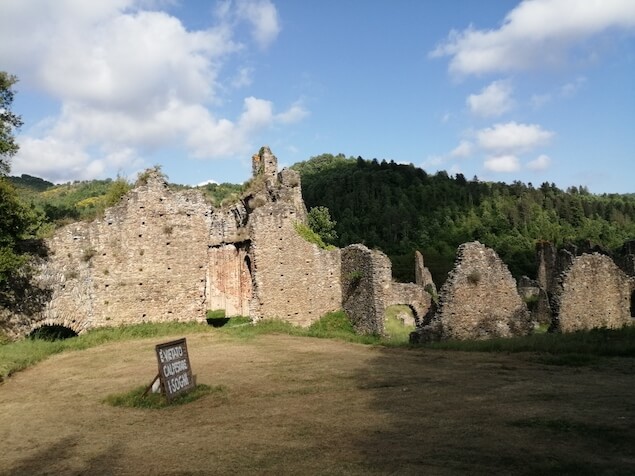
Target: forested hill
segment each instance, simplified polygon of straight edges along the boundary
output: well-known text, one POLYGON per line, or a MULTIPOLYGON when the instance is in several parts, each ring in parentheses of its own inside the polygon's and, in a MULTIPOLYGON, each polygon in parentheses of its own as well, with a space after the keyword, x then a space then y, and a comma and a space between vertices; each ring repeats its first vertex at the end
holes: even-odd
POLYGON ((618 249, 626 240, 635 238, 635 195, 593 195, 584 187, 571 187, 566 192, 547 182, 537 187, 519 182, 511 184, 482 182, 477 179, 467 180, 461 173, 453 177, 442 171, 430 176, 421 168, 390 162, 324 154, 292 166, 301 174, 303 194, 307 207, 327 206, 335 222, 338 235, 335 245, 342 246, 357 242, 379 249, 391 256, 395 278, 413 281, 414 250, 420 250, 437 283, 441 283, 452 265, 457 246, 463 242, 478 240, 497 251, 515 276, 535 274, 534 250, 537 240, 547 240, 559 245, 593 243, 609 250, 618 249))

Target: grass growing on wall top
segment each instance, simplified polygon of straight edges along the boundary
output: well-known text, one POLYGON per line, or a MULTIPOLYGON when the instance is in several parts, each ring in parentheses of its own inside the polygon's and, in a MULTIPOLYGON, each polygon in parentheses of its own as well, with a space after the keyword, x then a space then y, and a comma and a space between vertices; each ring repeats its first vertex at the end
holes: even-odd
POLYGON ((300 222, 296 222, 294 226, 297 232, 302 238, 311 243, 316 245, 321 248, 327 250, 333 250, 337 248, 332 245, 327 245, 318 234, 305 224, 300 222))

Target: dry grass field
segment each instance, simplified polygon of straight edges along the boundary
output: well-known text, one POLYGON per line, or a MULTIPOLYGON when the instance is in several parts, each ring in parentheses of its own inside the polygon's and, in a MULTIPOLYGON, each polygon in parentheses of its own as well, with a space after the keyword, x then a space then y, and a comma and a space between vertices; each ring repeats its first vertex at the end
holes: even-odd
POLYGON ((171 338, 117 342, 81 351, 63 352, 14 375, 0 385, 0 473, 16 475, 51 474, 277 474, 533 474, 635 474, 635 358, 605 358, 581 367, 550 365, 531 354, 498 354, 380 347, 285 335, 266 335, 242 340, 212 333, 187 335, 192 368, 201 382, 221 389, 188 404, 158 410, 114 407, 103 402, 104 398, 148 383, 157 372, 153 345, 171 338))

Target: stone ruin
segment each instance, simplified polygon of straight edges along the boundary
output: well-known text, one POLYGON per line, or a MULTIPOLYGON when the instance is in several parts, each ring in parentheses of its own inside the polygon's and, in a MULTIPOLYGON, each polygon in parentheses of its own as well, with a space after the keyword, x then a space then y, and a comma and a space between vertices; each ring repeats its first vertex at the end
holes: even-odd
POLYGON ((494 251, 477 242, 462 244, 458 249, 454 267, 440 291, 438 306, 435 313, 428 317, 417 330, 411 334, 411 342, 426 342, 451 339, 482 339, 496 337, 509 337, 528 334, 534 329, 527 308, 517 291, 516 282, 506 266, 494 251))
POLYGON ((631 324, 635 315, 635 268, 630 264, 635 262, 635 247, 630 240, 615 257, 609 256, 607 252, 589 243, 582 247, 568 246, 559 250, 550 242, 539 242, 536 246, 536 256, 538 264, 538 279, 534 282, 525 277, 519 279, 519 291, 527 301, 531 302, 532 316, 539 324, 547 324, 552 331, 569 332, 600 327, 616 328, 631 324))
POLYGON ((226 206, 212 207, 198 190, 173 191, 157 171, 145 172, 143 181, 98 220, 71 224, 58 229, 46 243, 48 257, 39 259, 32 304, 16 311, 0 309, 0 331, 15 339, 43 326, 62 326, 80 333, 92 328, 150 322, 181 321, 205 321, 207 310, 224 310, 227 316, 247 315, 255 322, 262 319, 279 319, 306 327, 328 312, 345 309, 358 333, 383 334, 386 307, 401 303, 411 308, 417 330, 410 336, 413 342, 447 339, 478 339, 529 334, 538 323, 564 332, 595 327, 617 327, 633 322, 635 292, 635 241, 626 244, 617 266, 610 258, 596 253, 577 256, 578 249, 557 250, 547 242, 537 244, 538 280, 521 279, 517 286, 508 269, 494 251, 477 242, 460 245, 454 268, 438 295, 421 253, 415 253, 415 283, 393 283, 391 262, 385 254, 358 244, 341 249, 324 250, 300 237, 297 224, 306 224, 307 215, 301 192, 299 175, 291 169, 278 172, 277 159, 266 146, 252 157, 253 179, 241 198, 226 206), (525 303, 530 302, 531 315, 525 303))
POLYGON ((342 280, 343 300, 342 307, 349 317, 356 331, 363 334, 384 334, 384 321, 386 308, 391 305, 400 304, 408 306, 413 313, 415 325, 420 325, 423 318, 431 306, 432 300, 431 294, 425 290, 424 286, 418 283, 397 283, 392 281, 392 266, 388 256, 378 250, 371 250, 361 244, 354 244, 342 249, 342 280))
POLYGON ((298 223, 306 224, 307 214, 301 194, 300 177, 295 171, 286 169, 278 172, 277 159, 266 146, 252 158, 254 176, 246 193, 232 204, 216 208, 210 205, 198 190, 173 191, 157 171, 147 171, 142 182, 122 198, 119 204, 106 210, 104 217, 91 222, 78 222, 60 228, 46 243, 49 256, 38 263, 36 286, 46 291, 46 298, 37 309, 28 313, 0 311, 0 329, 11 338, 23 336, 42 326, 62 326, 79 333, 97 327, 126 325, 144 322, 189 321, 205 322, 207 310, 224 310, 227 316, 246 315, 253 321, 264 319, 281 319, 296 325, 307 326, 326 313, 344 308, 350 313, 358 332, 383 334, 383 315, 386 306, 396 303, 410 305, 418 316, 426 313, 431 300, 422 285, 392 283, 390 260, 381 253, 356 245, 343 249, 324 250, 302 238, 297 231, 298 223), (353 286, 350 279, 359 276, 353 286))

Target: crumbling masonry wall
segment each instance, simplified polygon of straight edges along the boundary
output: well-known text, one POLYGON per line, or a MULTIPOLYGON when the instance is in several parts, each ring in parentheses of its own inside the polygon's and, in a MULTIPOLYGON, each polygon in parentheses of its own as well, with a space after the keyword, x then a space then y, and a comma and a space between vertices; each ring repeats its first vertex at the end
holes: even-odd
POLYGON ((208 248, 211 208, 197 192, 172 192, 160 176, 150 175, 146 183, 133 190, 116 206, 107 210, 103 218, 90 223, 75 223, 61 229, 48 241, 49 259, 43 263, 39 279, 50 283, 53 295, 33 327, 50 324, 64 325, 79 333, 89 328, 130 324, 142 322, 204 320, 208 258, 208 248))
POLYGON ((517 292, 516 283, 508 269, 495 252, 478 242, 462 244, 458 249, 455 264, 440 292, 438 309, 434 316, 411 336, 411 340, 418 342, 451 339, 482 339, 496 337, 509 337, 529 334, 533 328, 527 308, 517 292))
MULTIPOLYGON (((392 266, 388 257, 380 251, 372 250, 360 244, 354 244, 343 249, 341 259, 342 266, 341 271, 343 308, 350 318, 355 329, 358 333, 384 335, 385 312, 387 307, 396 304, 403 304, 409 306, 413 312, 416 324, 419 324, 431 305, 431 297, 421 284, 409 283, 396 283, 392 281, 392 266)), ((430 273, 424 267, 421 272, 430 273)))
POLYGON ((295 224, 305 219, 301 212, 294 206, 277 202, 260 207, 252 214, 252 234, 251 251, 254 280, 253 298, 251 306, 251 315, 254 320, 266 318, 278 318, 296 325, 307 326, 326 313, 340 309, 342 300, 340 277, 340 249, 324 250, 302 238, 297 232, 295 224))
POLYGON ((617 328, 629 325, 632 321, 630 309, 631 305, 631 294, 635 289, 635 281, 624 273, 613 261, 610 257, 597 253, 581 255, 574 259, 572 264, 562 275, 562 290, 558 298, 558 307, 557 328, 563 332, 570 332, 600 327, 617 328))
POLYGON ((308 325, 325 313, 341 308, 340 261, 339 250, 325 251, 300 237, 295 228, 297 222, 306 223, 306 210, 302 199, 299 175, 290 169, 277 172, 277 159, 266 146, 253 157, 254 169, 258 172, 244 196, 229 206, 214 209, 197 190, 172 192, 160 173, 149 171, 145 173, 146 182, 129 192, 117 206, 106 210, 104 217, 89 223, 75 223, 59 229, 47 243, 50 255, 40 263, 37 284, 48 291, 48 299, 42 311, 33 316, 1 315, 3 332, 13 337, 24 335, 41 325, 61 325, 80 333, 90 328, 162 321, 204 321, 207 309, 224 309, 227 315, 250 315, 253 319, 278 318, 300 325, 308 325))
POLYGON ((370 334, 383 335, 386 299, 390 295, 391 275, 391 264, 389 258, 384 254, 378 251, 371 250, 360 244, 355 244, 342 249, 341 267, 343 302, 343 308, 349 317, 356 331, 362 334, 370 334))

